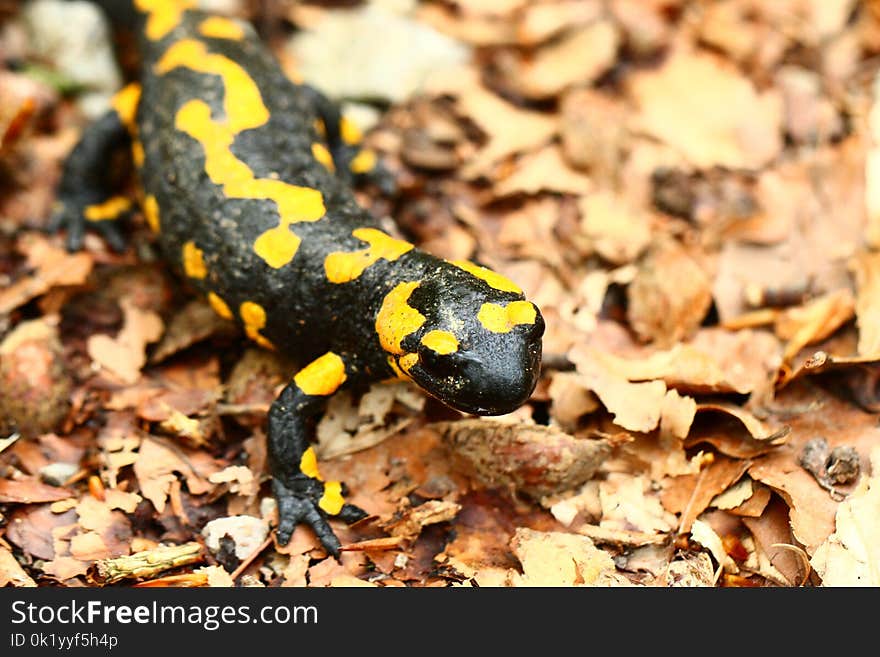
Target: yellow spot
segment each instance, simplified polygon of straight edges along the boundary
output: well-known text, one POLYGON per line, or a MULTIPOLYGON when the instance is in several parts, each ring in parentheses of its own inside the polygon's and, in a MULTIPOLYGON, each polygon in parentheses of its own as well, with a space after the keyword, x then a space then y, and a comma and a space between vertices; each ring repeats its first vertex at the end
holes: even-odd
POLYGON ((324 122, 320 118, 316 118, 313 123, 313 129, 317 132, 319 136, 326 139, 326 128, 324 122))
POLYGON ((84 213, 85 218, 91 222, 98 222, 102 221, 115 220, 124 212, 130 209, 131 205, 131 201, 127 198, 123 196, 115 196, 110 198, 102 203, 90 205, 85 208, 84 213))
POLYGON ((325 482, 324 488, 324 492, 317 505, 325 512, 330 515, 335 515, 339 513, 344 505, 344 499, 341 493, 341 482, 337 481, 325 482))
POLYGON ((240 315, 244 325, 245 332, 249 338, 265 348, 275 350, 274 345, 259 332, 266 324, 266 313, 262 306, 252 301, 245 301, 240 306, 240 315))
POLYGON ((136 114, 141 95, 141 86, 137 83, 130 83, 124 87, 114 95, 111 101, 111 105, 119 117, 121 122, 131 131, 136 121, 136 114))
POLYGON ((137 138, 133 136, 132 145, 132 156, 133 162, 139 170, 143 165, 145 160, 145 151, 142 142, 137 138))
POLYGON ((203 251, 197 247, 193 241, 188 241, 183 245, 182 258, 185 274, 191 278, 204 279, 207 274, 207 268, 204 259, 203 251))
POLYGON ((408 305, 408 300, 411 294, 419 285, 418 281, 400 283, 384 296, 382 305, 377 315, 375 326, 381 345, 387 352, 400 355, 405 353, 401 345, 402 340, 420 328, 427 319, 415 309, 408 305))
POLYGON ((342 117, 339 124, 341 137, 344 142, 350 145, 357 145, 362 141, 363 135, 359 127, 350 119, 346 117, 342 117))
POLYGON ((421 343, 438 354, 445 355, 456 352, 459 344, 457 338, 450 332, 442 330, 433 330, 422 336, 421 343))
POLYGON ((234 156, 230 149, 238 132, 262 126, 268 119, 269 115, 256 84, 240 66, 224 56, 208 53, 202 43, 191 40, 183 40, 172 45, 156 65, 157 72, 161 74, 182 66, 201 72, 218 75, 223 79, 225 87, 224 108, 225 119, 216 122, 212 119, 210 107, 203 101, 195 99, 183 104, 176 116, 176 127, 201 143, 205 153, 205 170, 212 182, 223 187, 224 194, 230 198, 255 199, 267 199, 275 201, 279 215, 279 225, 265 231, 254 241, 254 250, 270 267, 279 268, 290 262, 296 254, 301 240, 289 230, 292 223, 317 221, 325 215, 325 208, 322 195, 318 190, 292 185, 277 179, 257 179, 249 167, 234 156))
POLYGON ((331 172, 335 171, 335 165, 332 156, 327 148, 323 144, 315 142, 311 146, 313 156, 331 172))
POLYGON ((488 331, 495 333, 508 333, 514 326, 524 324, 534 324, 537 313, 534 305, 527 301, 514 301, 505 306, 493 303, 483 303, 477 316, 479 321, 488 331))
POLYGON ((414 353, 410 353, 402 356, 398 359, 399 366, 406 374, 408 376, 409 371, 418 361, 418 355, 414 353))
POLYGON ((387 361, 394 374, 397 379, 407 379, 409 378, 406 372, 405 373, 397 363, 397 359, 393 356, 387 356, 387 361))
POLYGON ((224 55, 208 52, 204 43, 191 39, 184 39, 172 44, 154 67, 158 75, 165 74, 179 67, 185 67, 198 72, 221 76, 225 87, 224 110, 226 118, 224 126, 234 133, 266 124, 269 117, 269 113, 263 102, 260 92, 255 82, 241 66, 224 55))
POLYGON ((317 458, 313 447, 309 447, 303 452, 299 466, 300 471, 306 476, 315 479, 322 480, 318 467, 317 458))
POLYGON ((208 302, 216 313, 221 317, 228 320, 233 320, 233 314, 229 307, 223 299, 214 292, 209 292, 207 295, 208 302))
POLYGON ((334 393, 346 379, 345 366, 341 357, 332 352, 328 352, 312 362, 294 376, 294 382, 305 394, 317 396, 326 396, 334 393))
POLYGON ((500 291, 522 294, 522 290, 514 283, 504 276, 486 268, 467 261, 453 261, 450 263, 459 268, 464 270, 487 283, 491 287, 500 291))
POLYGON ((202 35, 210 38, 214 38, 234 40, 240 40, 244 38, 245 34, 244 30, 240 24, 230 19, 219 16, 212 16, 204 20, 199 24, 198 29, 202 35))
POLYGON ((377 158, 375 152, 369 149, 363 149, 352 159, 349 165, 349 168, 352 173, 359 174, 366 173, 374 169, 377 163, 377 158))
POLYGON ((372 228, 361 228, 353 231, 352 235, 356 238, 369 244, 367 248, 353 252, 335 252, 328 254, 325 260, 325 272, 329 281, 333 283, 346 283, 357 278, 370 266, 382 259, 390 262, 395 260, 414 248, 412 244, 391 237, 379 230, 372 228))
POLYGON ((195 8, 198 0, 135 0, 134 5, 140 12, 148 14, 145 32, 148 39, 156 41, 162 38, 179 25, 185 10, 195 8))
POLYGON ((144 200, 143 205, 143 212, 149 226, 154 233, 158 233, 160 230, 160 213, 156 197, 152 195, 147 195, 144 200))

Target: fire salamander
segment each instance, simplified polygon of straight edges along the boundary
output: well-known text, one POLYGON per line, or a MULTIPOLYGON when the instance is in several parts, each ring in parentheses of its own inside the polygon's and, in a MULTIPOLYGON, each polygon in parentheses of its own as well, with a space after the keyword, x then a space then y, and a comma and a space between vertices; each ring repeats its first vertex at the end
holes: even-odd
POLYGON ((385 233, 353 197, 351 181, 380 171, 374 152, 359 147, 361 135, 322 94, 310 87, 290 81, 248 24, 195 10, 196 0, 132 0, 142 60, 141 79, 118 92, 109 112, 86 130, 65 164, 51 229, 66 229, 68 249, 79 249, 85 230, 98 230, 116 250, 124 247, 118 219, 131 212, 130 200, 113 194, 105 183, 108 158, 117 147, 129 148, 141 190, 139 204, 166 260, 201 293, 220 316, 238 322, 247 336, 262 347, 290 355, 305 365, 291 378, 268 412, 268 454, 279 518, 276 539, 286 545, 298 523, 310 524, 327 551, 338 557, 341 545, 327 520, 333 516, 352 523, 366 514, 344 500, 342 483, 322 479, 311 443, 315 422, 336 390, 394 377, 408 379, 452 408, 471 414, 490 415, 512 412, 529 398, 538 380, 544 323, 539 309, 506 277, 467 261, 443 261, 385 233))

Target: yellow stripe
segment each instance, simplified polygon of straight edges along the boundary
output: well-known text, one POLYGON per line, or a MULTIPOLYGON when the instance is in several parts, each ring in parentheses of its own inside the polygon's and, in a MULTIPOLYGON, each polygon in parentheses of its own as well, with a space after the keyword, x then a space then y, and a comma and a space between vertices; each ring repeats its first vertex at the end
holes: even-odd
POLYGON ((292 185, 277 179, 257 179, 249 167, 234 156, 230 149, 238 132, 264 125, 270 116, 255 82, 239 65, 224 56, 208 53, 202 43, 192 40, 182 40, 171 47, 156 65, 156 73, 163 74, 181 66, 200 72, 218 75, 223 79, 225 87, 224 110, 225 118, 217 123, 212 119, 210 107, 203 101, 195 99, 184 104, 176 115, 176 127, 201 143, 205 153, 205 169, 212 182, 223 187, 224 194, 231 198, 254 199, 268 199, 275 202, 279 213, 279 225, 264 232, 254 241, 254 250, 270 267, 279 268, 293 260, 301 241, 290 229, 292 223, 317 221, 323 217, 326 211, 321 193, 314 189, 292 185))
POLYGON ((232 320, 234 318, 231 310, 224 300, 214 292, 209 292, 207 295, 208 302, 216 313, 221 317, 228 320, 232 320))
POLYGON ((160 230, 160 211, 156 197, 152 195, 149 195, 145 197, 143 204, 143 212, 149 226, 154 233, 158 233, 160 230))
POLYGON ((204 259, 203 251, 197 247, 193 241, 187 241, 184 245, 182 251, 182 260, 185 273, 188 277, 199 279, 204 279, 207 275, 207 268, 204 259))
POLYGON ((318 480, 322 480, 318 467, 316 454, 313 448, 309 447, 303 452, 299 466, 300 471, 306 476, 318 480))
POLYGON ((443 330, 431 330, 421 338, 421 343, 435 352, 442 355, 445 355, 457 352, 459 343, 455 335, 450 332, 443 330))
POLYGON ((339 124, 341 137, 344 142, 349 145, 357 145, 362 141, 363 135, 359 127, 350 119, 346 117, 342 117, 339 124))
POLYGON ((524 324, 534 324, 537 314, 535 306, 527 301, 514 301, 505 306, 493 303, 484 303, 481 307, 477 317, 484 328, 493 333, 509 333, 514 326, 524 324))
POLYGON ((294 381, 298 388, 308 395, 325 396, 333 394, 342 384, 346 379, 345 366, 343 361, 336 353, 328 352, 298 372, 294 377, 294 381))
POLYGON ((134 5, 140 12, 148 14, 145 31, 146 37, 154 42, 162 38, 179 25, 185 10, 195 8, 197 4, 197 0, 134 0, 134 5))
POLYGON ((522 290, 514 283, 504 276, 484 267, 479 266, 469 261, 453 261, 450 263, 459 268, 464 270, 487 283, 491 287, 500 291, 522 294, 522 290))
POLYGON ((266 313, 263 307, 256 302, 246 301, 240 305, 240 316, 244 324, 245 332, 247 336, 258 344, 266 348, 274 350, 275 346, 259 332, 266 324, 266 313))
POLYGON ((345 501, 341 493, 341 482, 337 481, 332 481, 324 483, 324 492, 317 505, 329 515, 335 515, 339 513, 344 505, 345 501))
POLYGON ((234 40, 240 40, 244 38, 245 34, 244 30, 240 24, 230 19, 219 16, 212 16, 204 20, 199 24, 198 29, 202 35, 210 38, 214 38, 234 40))
POLYGON ((401 355, 405 353, 401 345, 402 340, 420 328, 427 319, 420 312, 408 305, 408 300, 413 291, 420 285, 418 281, 400 283, 396 286, 384 297, 382 305, 376 319, 375 326, 381 345, 386 351, 394 354, 401 355))
POLYGON ((367 149, 363 149, 350 161, 349 168, 352 173, 359 174, 367 173, 375 168, 377 161, 377 157, 374 151, 367 149))
POLYGON ((412 244, 391 237, 382 231, 372 228, 361 228, 353 231, 352 235, 356 238, 369 244, 367 248, 353 252, 332 252, 325 259, 325 273, 330 282, 339 284, 349 282, 357 278, 370 266, 374 264, 380 259, 392 262, 414 248, 412 244))
POLYGON ((137 83, 130 83, 117 92, 113 97, 111 101, 111 105, 118 115, 121 121, 130 131, 135 124, 137 110, 141 94, 141 86, 137 83))
POLYGON ((312 144, 311 149, 314 157, 331 172, 335 172, 335 165, 331 154, 324 144, 316 142, 312 144))
POLYGON ((103 202, 104 203, 90 205, 86 207, 83 214, 88 221, 95 222, 115 220, 123 213, 131 208, 131 201, 127 198, 123 196, 114 196, 103 202))

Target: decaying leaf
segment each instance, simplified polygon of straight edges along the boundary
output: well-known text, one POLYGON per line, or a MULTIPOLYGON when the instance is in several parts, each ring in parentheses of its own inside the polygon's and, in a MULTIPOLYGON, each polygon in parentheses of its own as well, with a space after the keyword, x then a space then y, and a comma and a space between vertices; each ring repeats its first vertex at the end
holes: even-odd
POLYGON ((575 488, 590 479, 611 451, 610 442, 604 439, 579 439, 547 426, 505 423, 486 419, 474 419, 432 425, 443 437, 452 450, 455 458, 460 459, 485 486, 506 488, 537 498, 575 488))
POLYGON ((631 586, 630 582, 618 573, 610 556, 594 546, 593 542, 585 536, 552 532, 538 532, 524 528, 519 528, 511 542, 511 549, 522 565, 522 574, 514 573, 510 575, 510 583, 515 586, 631 586))
POLYGON ((880 479, 877 474, 880 470, 880 449, 875 448, 871 453, 872 476, 863 478, 856 490, 837 508, 834 532, 817 548, 811 560, 811 564, 821 578, 824 586, 880 586, 880 534, 876 520, 880 511, 880 479))
POLYGON ((154 312, 142 310, 131 298, 126 297, 119 301, 124 315, 124 325, 115 338, 104 335, 93 335, 88 342, 89 354, 95 361, 125 382, 130 383, 136 382, 140 376, 140 370, 146 363, 146 345, 156 340, 161 336, 163 325, 161 319, 154 312))
POLYGON ((632 78, 630 90, 641 111, 640 124, 645 131, 681 151, 697 167, 723 166, 733 168, 757 169, 777 156, 782 146, 781 131, 782 107, 781 98, 773 91, 758 92, 749 79, 724 60, 710 54, 680 51, 672 54, 658 70, 640 73, 632 78))

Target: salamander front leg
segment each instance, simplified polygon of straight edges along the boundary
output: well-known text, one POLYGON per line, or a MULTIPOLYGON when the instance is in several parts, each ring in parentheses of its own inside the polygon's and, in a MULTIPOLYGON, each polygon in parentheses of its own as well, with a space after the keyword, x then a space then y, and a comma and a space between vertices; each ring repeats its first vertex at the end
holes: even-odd
POLYGON ((338 558, 341 546, 328 521, 330 515, 351 523, 367 516, 363 510, 344 501, 341 481, 323 481, 318 469, 316 455, 310 444, 316 420, 325 410, 328 399, 346 380, 345 365, 341 357, 332 352, 328 352, 301 370, 285 388, 269 409, 268 450, 270 468, 273 476, 273 491, 278 504, 279 524, 276 537, 281 545, 287 545, 296 526, 303 521, 311 526, 324 547, 329 553, 338 558))
POLYGON ((86 230, 93 230, 101 234, 114 250, 121 251, 125 249, 125 241, 118 222, 132 212, 132 204, 128 198, 111 193, 108 188, 108 164, 114 152, 128 145, 134 130, 134 117, 140 96, 140 87, 136 84, 131 84, 116 94, 112 102, 112 108, 86 129, 65 163, 58 191, 58 202, 48 225, 49 232, 67 229, 67 248, 73 252, 81 247, 86 230))

